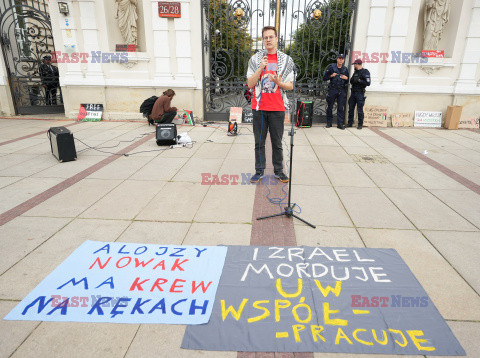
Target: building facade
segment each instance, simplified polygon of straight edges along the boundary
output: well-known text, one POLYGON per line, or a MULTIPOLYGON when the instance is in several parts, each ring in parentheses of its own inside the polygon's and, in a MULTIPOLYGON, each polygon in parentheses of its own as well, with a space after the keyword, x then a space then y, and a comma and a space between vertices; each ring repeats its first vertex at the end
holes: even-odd
MULTIPOLYGON (((205 46, 212 31, 205 23, 204 9, 209 0, 177 0, 181 7, 181 18, 159 17, 159 1, 147 0, 128 1, 123 5, 136 4, 136 52, 117 52, 116 45, 126 43, 118 19, 118 9, 123 0, 67 0, 68 13, 62 13, 57 1, 51 1, 48 9, 58 62, 65 115, 76 119, 81 103, 101 103, 104 107, 104 119, 142 119, 138 109, 143 100, 153 95, 160 95, 166 88, 173 88, 177 94, 174 101, 175 107, 192 110, 197 119, 203 119, 206 100, 204 76, 208 76, 213 59, 206 54, 205 46)), ((417 55, 422 52, 426 17, 426 0, 352 0, 349 10, 356 13, 351 17, 350 42, 346 46, 349 62, 358 57, 364 61, 364 66, 372 73, 372 84, 368 89, 366 105, 387 105, 389 113, 423 111, 446 111, 447 105, 463 105, 462 119, 480 118, 480 21, 480 0, 435 1, 449 4, 448 19, 442 27, 438 47, 444 54, 444 58, 428 58, 428 62, 421 61, 417 55)), ((15 115, 15 104, 12 96, 5 54, 0 57, 0 114, 15 115)), ((276 1, 277 9, 272 8, 271 1, 263 0, 265 15, 298 5, 305 14, 319 10, 325 1, 296 0, 291 2, 283 0, 276 1), (309 3, 316 3, 320 8, 315 10, 309 3)), ((253 4, 259 2, 245 1, 215 0, 243 10, 231 16, 254 16, 253 4)), ((258 40, 260 25, 251 36, 258 40)), ((272 16, 272 25, 278 25, 279 17, 272 16)), ((290 16, 287 9, 284 18, 295 18, 295 12, 290 16)))

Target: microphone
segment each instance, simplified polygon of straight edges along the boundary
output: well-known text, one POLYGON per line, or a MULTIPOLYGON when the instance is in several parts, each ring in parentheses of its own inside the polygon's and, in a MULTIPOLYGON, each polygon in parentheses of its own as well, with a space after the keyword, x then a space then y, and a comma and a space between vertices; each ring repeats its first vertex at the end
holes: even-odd
POLYGON ((266 49, 264 49, 263 52, 263 57, 267 56, 268 53, 266 49))

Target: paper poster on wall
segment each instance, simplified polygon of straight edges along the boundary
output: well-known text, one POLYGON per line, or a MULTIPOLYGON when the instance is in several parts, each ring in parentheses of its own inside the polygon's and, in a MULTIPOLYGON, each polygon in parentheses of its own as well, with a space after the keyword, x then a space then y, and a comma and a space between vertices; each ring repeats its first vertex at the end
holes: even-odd
POLYGON ((415 111, 415 115, 414 126, 417 127, 441 127, 442 123, 442 112, 434 111, 415 111))
POLYGON ((413 121, 412 114, 410 113, 396 113, 391 115, 392 127, 412 127, 413 125, 413 121))
POLYGON ((4 319, 9 320, 61 321, 86 322, 131 323, 202 324, 208 322, 211 312, 227 249, 226 247, 161 245, 87 241, 78 248, 15 307, 4 319))
POLYGON ((101 121, 102 116, 103 112, 103 104, 80 104, 80 108, 78 118, 77 116, 77 121, 101 121))
POLYGON ((425 291, 395 250, 389 249, 305 247, 269 247, 229 246, 223 273, 209 324, 187 327, 181 348, 221 351, 262 352, 320 352, 368 354, 369 358, 375 354, 434 355, 465 355, 465 352, 425 291))
POLYGON ((371 105, 369 106, 364 106, 364 126, 371 127, 369 126, 376 127, 387 127, 387 119, 388 107, 382 106, 371 105))

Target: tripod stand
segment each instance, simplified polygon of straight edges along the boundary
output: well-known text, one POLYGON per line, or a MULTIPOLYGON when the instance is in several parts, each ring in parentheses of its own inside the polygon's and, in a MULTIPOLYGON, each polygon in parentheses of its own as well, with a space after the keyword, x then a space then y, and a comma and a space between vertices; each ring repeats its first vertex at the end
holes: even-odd
MULTIPOLYGON (((291 122, 291 129, 288 135, 290 136, 290 161, 289 176, 290 180, 289 181, 288 200, 287 207, 285 207, 283 212, 276 214, 271 215, 262 217, 258 217, 257 220, 261 220, 280 216, 293 217, 303 222, 313 228, 317 227, 301 218, 293 212, 293 207, 291 204, 291 199, 292 177, 293 157, 294 137, 295 133, 293 117, 292 115, 291 122)), ((296 69, 294 66, 293 73, 294 71, 293 92, 293 106, 294 110, 293 113, 295 113, 296 108, 296 104, 295 87, 297 72, 296 74, 296 69)))

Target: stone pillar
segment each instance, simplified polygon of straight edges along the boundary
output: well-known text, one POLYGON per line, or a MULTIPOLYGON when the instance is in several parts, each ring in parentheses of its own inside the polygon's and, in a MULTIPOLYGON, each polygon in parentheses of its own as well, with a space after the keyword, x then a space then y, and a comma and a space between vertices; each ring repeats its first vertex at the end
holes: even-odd
POLYGON ((171 40, 169 34, 169 22, 175 21, 175 19, 161 18, 158 15, 158 1, 152 0, 151 2, 153 35, 155 71, 154 80, 154 85, 157 86, 171 87, 173 83, 172 67, 170 58, 176 54, 170 50, 175 46, 174 45, 171 40))
POLYGON ((403 83, 401 73, 402 66, 406 66, 401 61, 411 61, 410 57, 403 59, 403 55, 406 51, 406 41, 408 34, 409 28, 408 26, 412 4, 412 0, 395 0, 393 18, 391 22, 389 49, 389 62, 386 66, 385 77, 382 83, 384 88, 401 91, 403 83), (399 54, 400 58, 396 57, 393 53, 399 54))
POLYGON ((480 90, 479 83, 476 78, 477 70, 479 68, 480 60, 480 0, 474 0, 471 12, 470 23, 466 39, 463 57, 461 61, 461 66, 459 75, 455 85, 454 94, 480 94, 480 90))
POLYGON ((192 69, 192 61, 191 30, 190 7, 190 0, 181 0, 182 12, 182 17, 179 19, 175 19, 175 35, 176 49, 175 53, 177 66, 177 71, 175 75, 175 80, 183 87, 192 88, 196 87, 192 69))

